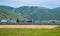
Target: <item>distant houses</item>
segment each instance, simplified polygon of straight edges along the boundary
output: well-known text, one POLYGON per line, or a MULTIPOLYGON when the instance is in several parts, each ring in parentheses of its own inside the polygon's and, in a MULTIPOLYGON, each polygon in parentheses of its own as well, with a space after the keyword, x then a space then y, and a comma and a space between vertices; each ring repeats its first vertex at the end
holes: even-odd
POLYGON ((46 21, 42 20, 44 21, 36 20, 18 20, 20 19, 14 20, 10 19, 8 20, 2 19, 4 20, 0 20, 0 22, 28 22, 35 23, 46 24, 56 24, 57 22, 57 25, 60 21, 58 20, 50 20, 46 21))
POLYGON ((1 20, 1 22, 7 22, 7 20, 1 20))
MULTIPOLYGON (((12 20, 13 19, 5 20, 3 19, 3 20, 0 20, 0 22, 32 22, 32 23, 35 22, 34 20, 19 20, 18 18, 17 20, 12 20)), ((36 22, 37 22, 37 21, 36 22)))
POLYGON ((0 22, 15 22, 17 21, 11 20, 6 20, 2 19, 4 20, 0 20, 0 22))

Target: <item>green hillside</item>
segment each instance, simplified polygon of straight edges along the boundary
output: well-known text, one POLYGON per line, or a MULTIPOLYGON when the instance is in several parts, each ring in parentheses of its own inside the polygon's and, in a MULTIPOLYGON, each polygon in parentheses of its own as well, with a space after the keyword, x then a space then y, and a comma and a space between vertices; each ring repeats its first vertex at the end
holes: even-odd
POLYGON ((13 11, 9 11, 5 9, 0 7, 0 19, 11 19, 16 20, 17 18, 21 20, 27 19, 23 17, 20 15, 20 14, 12 12, 13 11))
POLYGON ((16 8, 16 11, 15 12, 21 13, 21 15, 28 18, 28 19, 35 20, 60 20, 60 9, 54 10, 56 9, 50 9, 42 7, 29 6, 22 6, 24 7, 16 8))
POLYGON ((3 17, 1 18, 8 19, 8 18, 17 19, 18 18, 22 20, 22 19, 26 20, 24 19, 35 20, 60 20, 60 7, 52 9, 47 8, 43 7, 30 6, 24 6, 16 8, 11 7, 7 6, 0 6, 0 18, 3 17))
POLYGON ((8 6, 6 6, 0 5, 0 8, 3 8, 9 11, 11 11, 15 8, 8 6))

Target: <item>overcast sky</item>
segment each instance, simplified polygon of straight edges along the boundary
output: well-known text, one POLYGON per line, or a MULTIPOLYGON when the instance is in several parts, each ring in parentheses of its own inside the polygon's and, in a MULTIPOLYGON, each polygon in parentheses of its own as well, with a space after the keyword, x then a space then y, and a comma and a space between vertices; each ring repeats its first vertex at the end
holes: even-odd
POLYGON ((0 0, 0 5, 3 5, 15 7, 26 6, 36 6, 49 8, 53 8, 60 7, 60 0, 0 0))

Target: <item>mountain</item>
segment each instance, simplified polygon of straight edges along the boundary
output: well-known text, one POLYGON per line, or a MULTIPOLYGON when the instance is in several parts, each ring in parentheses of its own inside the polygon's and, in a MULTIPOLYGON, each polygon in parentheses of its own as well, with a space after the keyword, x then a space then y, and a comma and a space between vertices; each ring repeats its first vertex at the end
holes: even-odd
POLYGON ((10 19, 17 20, 15 19, 23 20, 27 20, 27 19, 23 17, 19 14, 8 10, 4 8, 1 8, 0 6, 0 20, 3 19, 10 19))
POLYGON ((60 9, 56 8, 58 9, 50 9, 42 7, 30 6, 25 6, 17 8, 16 9, 15 13, 16 12, 21 13, 21 15, 31 20, 60 20, 60 9))
POLYGON ((3 9, 11 11, 15 8, 8 6, 6 6, 0 5, 0 8, 5 8, 3 9))
POLYGON ((54 14, 57 20, 60 20, 60 7, 56 7, 58 8, 55 8, 51 10, 52 14, 54 14))
POLYGON ((60 7, 52 9, 47 8, 43 7, 31 6, 24 6, 16 8, 11 7, 7 6, 0 6, 0 19, 1 17, 4 18, 10 18, 15 19, 19 18, 20 20, 23 19, 36 20, 60 20, 60 7))

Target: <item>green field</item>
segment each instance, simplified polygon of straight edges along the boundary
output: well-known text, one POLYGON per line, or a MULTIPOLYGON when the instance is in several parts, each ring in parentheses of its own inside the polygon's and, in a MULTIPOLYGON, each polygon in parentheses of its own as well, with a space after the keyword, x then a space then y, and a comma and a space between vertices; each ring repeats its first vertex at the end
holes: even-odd
POLYGON ((32 29, 22 28, 18 29, 20 28, 0 28, 0 36, 60 36, 60 27, 56 27, 58 28, 50 29, 32 29))

